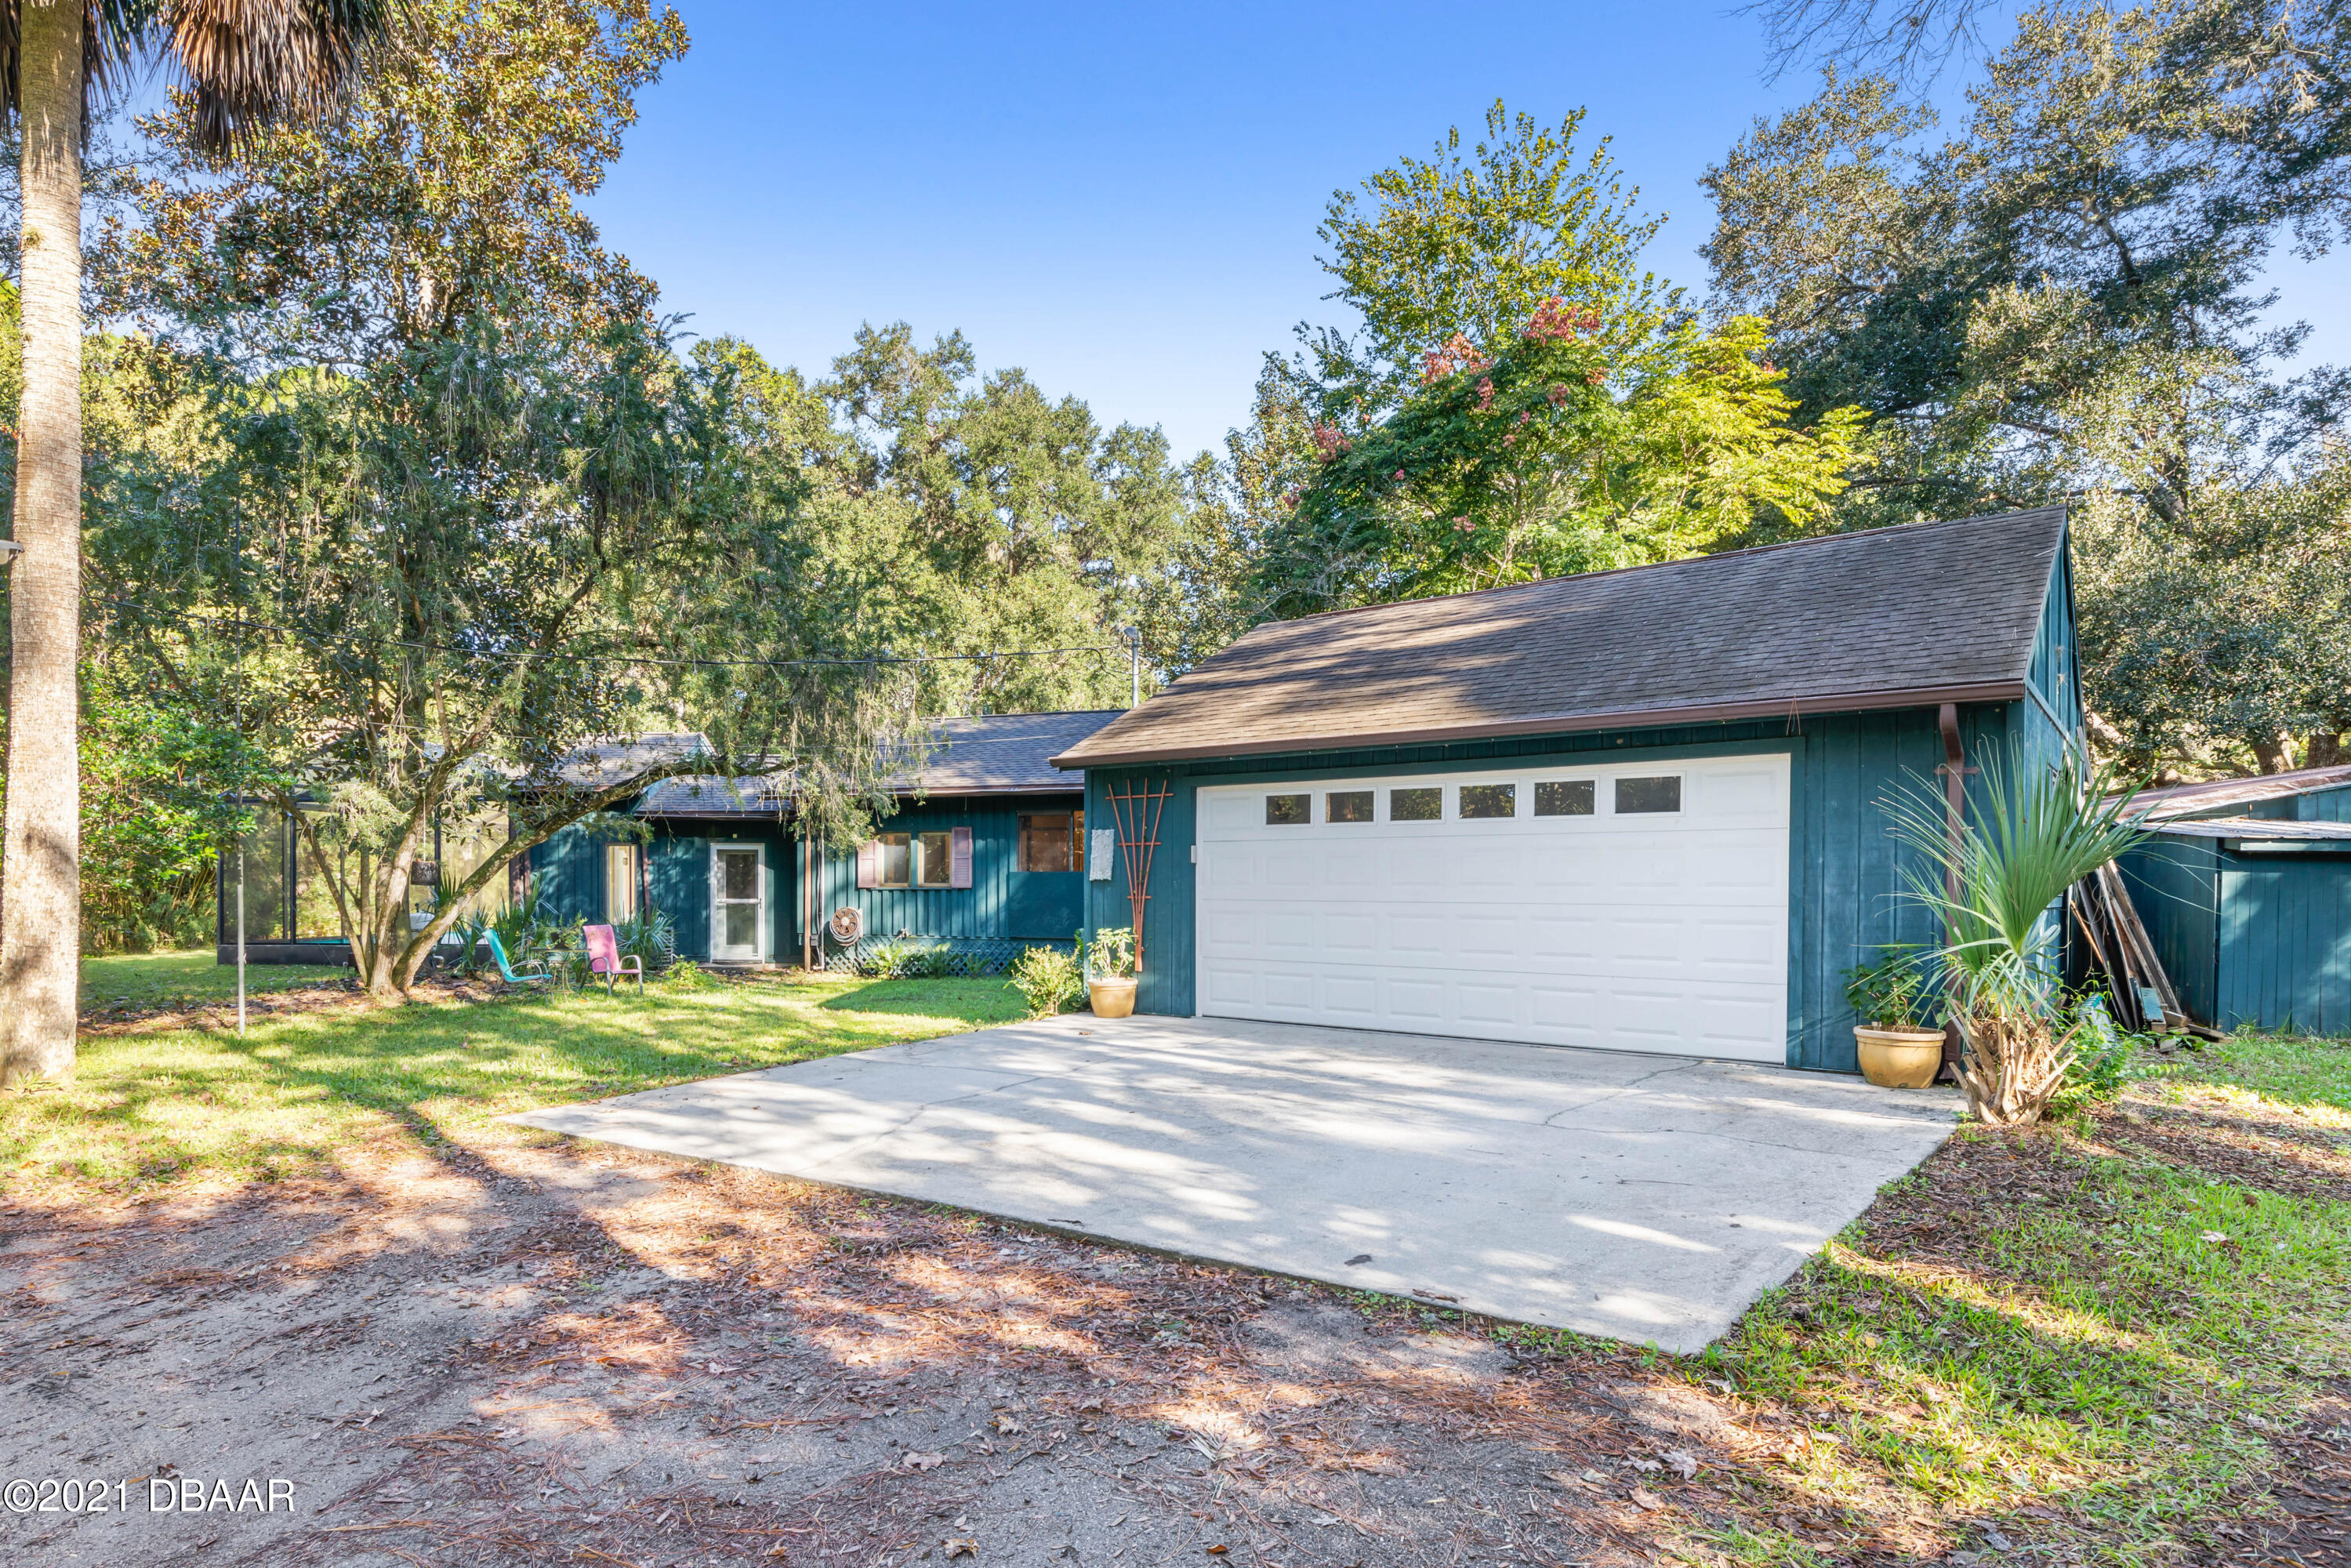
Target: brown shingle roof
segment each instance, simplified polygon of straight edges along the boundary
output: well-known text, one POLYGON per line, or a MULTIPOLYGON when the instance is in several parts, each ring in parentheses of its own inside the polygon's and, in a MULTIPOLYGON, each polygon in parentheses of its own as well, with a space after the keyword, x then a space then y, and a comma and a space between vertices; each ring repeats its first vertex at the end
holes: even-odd
POLYGON ((1072 790, 1082 786, 1050 765, 1052 756, 1077 745, 1126 710, 1085 710, 1056 713, 951 718, 938 721, 917 777, 895 781, 902 789, 917 789, 932 796, 1072 790))
MULTIPOLYGON (((1083 782, 1050 766, 1048 758, 1079 742, 1124 710, 1083 711, 949 718, 934 721, 930 744, 920 770, 890 780, 898 792, 935 797, 1079 792, 1083 782)), ((727 778, 698 776, 674 778, 653 783, 639 800, 634 810, 643 816, 778 818, 788 805, 790 779, 786 774, 727 778)))
POLYGON ((1259 626, 1144 703, 1052 758, 1062 767, 1619 727, 1626 726, 2021 697, 2065 521, 2062 507, 1897 527, 1446 597, 1342 611, 1259 626))

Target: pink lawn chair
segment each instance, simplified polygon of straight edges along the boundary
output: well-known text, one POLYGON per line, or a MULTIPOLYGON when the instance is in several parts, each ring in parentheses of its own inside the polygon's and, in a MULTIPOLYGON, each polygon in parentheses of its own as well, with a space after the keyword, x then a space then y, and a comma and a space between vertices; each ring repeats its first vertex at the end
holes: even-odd
POLYGON ((643 962, 633 955, 624 956, 620 953, 614 928, 609 925, 590 925, 582 926, 590 974, 605 977, 609 996, 612 992, 616 977, 633 975, 641 995, 643 982, 643 962))

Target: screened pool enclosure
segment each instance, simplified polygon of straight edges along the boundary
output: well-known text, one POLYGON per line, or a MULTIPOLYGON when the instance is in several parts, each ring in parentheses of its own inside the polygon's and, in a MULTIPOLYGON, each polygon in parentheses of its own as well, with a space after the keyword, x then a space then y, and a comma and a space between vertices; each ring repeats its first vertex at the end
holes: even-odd
MULTIPOLYGON (((235 962, 241 892, 246 963, 253 964, 349 964, 348 941, 330 885, 319 873, 313 852, 287 814, 268 805, 248 803, 256 825, 220 856, 217 868, 217 956, 224 964, 235 962)), ((444 888, 460 885, 506 840, 503 820, 451 831, 436 821, 428 854, 435 886, 413 886, 408 894, 411 924, 421 927, 437 906, 444 888)), ((372 875, 374 856, 337 845, 337 833, 321 808, 307 808, 346 883, 372 875)), ((506 908, 511 894, 508 877, 495 877, 471 900, 475 910, 494 914, 506 908)))

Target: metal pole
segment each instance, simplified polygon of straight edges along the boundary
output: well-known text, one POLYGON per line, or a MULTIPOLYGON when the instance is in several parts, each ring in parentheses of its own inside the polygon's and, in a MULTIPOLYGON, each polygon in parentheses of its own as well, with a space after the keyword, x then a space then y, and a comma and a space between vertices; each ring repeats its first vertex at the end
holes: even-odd
POLYGON ((243 1038, 246 1030, 246 924, 245 910, 246 855, 243 833, 237 837, 238 875, 236 896, 236 932, 237 1033, 243 1038))
POLYGON ((1131 696, 1130 708, 1138 707, 1140 704, 1140 637, 1138 628, 1129 627, 1124 630, 1130 644, 1131 681, 1131 696))

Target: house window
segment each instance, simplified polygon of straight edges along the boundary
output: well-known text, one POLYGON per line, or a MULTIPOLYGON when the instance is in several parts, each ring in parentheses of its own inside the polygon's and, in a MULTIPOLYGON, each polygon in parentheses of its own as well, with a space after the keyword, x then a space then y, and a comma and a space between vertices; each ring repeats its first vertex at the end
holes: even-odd
POLYGON ((1596 799, 1595 781, 1591 779, 1540 780, 1535 785, 1533 814, 1538 817, 1557 816, 1591 816, 1595 813, 1596 799))
POLYGON ((915 883, 924 887, 948 887, 952 885, 951 835, 946 831, 925 831, 915 836, 915 883))
POLYGON ((1391 821, 1439 821, 1443 815, 1443 791, 1441 787, 1391 789, 1389 816, 1391 821))
POLYGON ((1461 787, 1459 815, 1464 819, 1484 819, 1510 818, 1515 816, 1515 785, 1509 783, 1497 784, 1466 785, 1461 787))
POLYGON ((876 886, 883 888, 905 888, 912 885, 913 841, 911 835, 901 832, 880 834, 876 840, 878 862, 876 886))
POLYGON ((1016 869, 1023 872, 1073 873, 1081 869, 1084 813, 1081 812, 1024 814, 1019 817, 1016 869))
POLYGON ((1678 813, 1681 810, 1682 780, 1679 776, 1619 778, 1614 784, 1614 810, 1616 814, 1678 813))
POLYGON ((1371 822, 1374 819, 1374 793, 1370 790, 1333 792, 1327 793, 1325 821, 1332 823, 1371 822))
POLYGON ((639 912, 639 847, 633 844, 611 844, 604 848, 604 911, 607 921, 615 923, 633 919, 639 912))
POLYGON ((1270 795, 1266 798, 1266 824, 1270 825, 1307 825, 1311 821, 1311 795, 1304 793, 1270 795))

